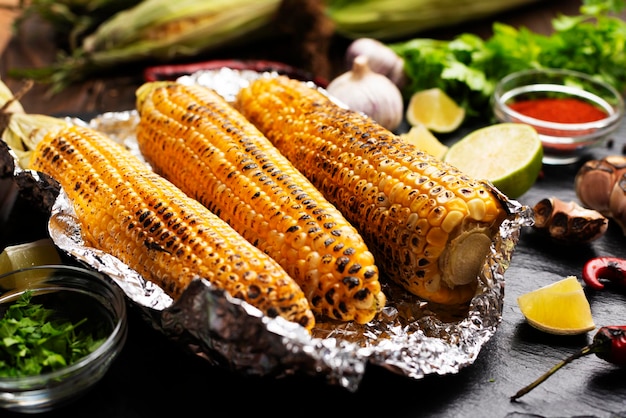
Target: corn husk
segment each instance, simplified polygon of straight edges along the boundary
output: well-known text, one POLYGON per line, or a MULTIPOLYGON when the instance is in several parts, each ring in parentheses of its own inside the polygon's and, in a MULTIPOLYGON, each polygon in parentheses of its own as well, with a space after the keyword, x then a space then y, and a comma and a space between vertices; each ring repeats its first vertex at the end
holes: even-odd
POLYGON ((148 52, 152 55, 166 59, 179 55, 192 55, 204 50, 216 47, 244 34, 252 32, 268 24, 276 13, 280 5, 280 0, 213 0, 209 1, 189 0, 168 1, 162 0, 146 0, 136 6, 118 13, 100 26, 96 32, 85 40, 84 45, 85 52, 92 54, 118 51, 111 55, 119 57, 126 51, 133 53, 148 52))
POLYGON ((382 0, 326 0, 328 17, 333 21, 337 33, 349 38, 367 37, 382 40, 388 40, 397 39, 418 33, 426 30, 452 26, 463 22, 482 19, 525 4, 533 3, 538 0, 382 0))
POLYGON ((80 81, 93 74, 101 73, 121 64, 143 61, 170 62, 180 58, 191 57, 233 44, 247 42, 272 34, 272 22, 281 4, 281 0, 145 0, 139 4, 117 13, 100 25, 94 33, 85 38, 81 48, 76 49, 70 56, 62 56, 50 67, 35 69, 12 69, 9 74, 16 77, 24 77, 52 84, 51 92, 55 94, 74 82, 80 81))
POLYGON ((92 32, 101 23, 119 11, 134 6, 142 0, 31 0, 27 2, 20 2, 21 12, 19 18, 15 21, 15 26, 19 26, 22 22, 31 16, 36 15, 51 25, 55 29, 57 40, 72 51, 78 47, 86 35, 92 32))
POLYGON ((63 119, 41 114, 30 114, 25 112, 21 104, 5 83, 0 80, 0 138, 8 145, 18 158, 20 166, 25 169, 28 165, 33 148, 40 142, 44 135, 53 129, 57 129, 68 124, 63 119))

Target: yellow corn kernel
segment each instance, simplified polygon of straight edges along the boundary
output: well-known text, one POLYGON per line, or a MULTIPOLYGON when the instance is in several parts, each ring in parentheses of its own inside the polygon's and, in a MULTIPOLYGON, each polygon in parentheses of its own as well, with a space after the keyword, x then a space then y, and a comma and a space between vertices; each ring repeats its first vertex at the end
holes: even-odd
POLYGON ((315 314, 337 320, 367 323, 384 307, 386 299, 381 289, 373 256, 356 230, 343 216, 256 128, 214 91, 201 86, 187 86, 176 83, 147 83, 137 91, 137 105, 140 115, 137 138, 141 152, 154 169, 226 221, 252 243, 275 259, 300 285, 308 299, 315 314))
POLYGON ((422 152, 361 114, 336 105, 317 89, 299 81, 280 76, 255 80, 239 92, 235 107, 264 133, 272 142, 346 217, 362 233, 382 272, 413 293, 430 301, 447 304, 464 303, 475 294, 480 269, 486 259, 493 238, 506 215, 505 208, 488 186, 472 179, 450 166, 422 152), (354 176, 367 182, 353 181, 354 176))
POLYGON ((143 163, 118 144, 94 130, 80 127, 70 127, 64 130, 46 136, 35 148, 30 168, 46 173, 60 183, 74 206, 86 244, 115 256, 148 280, 156 283, 175 299, 179 297, 190 282, 197 278, 204 278, 217 287, 227 290, 232 296, 245 300, 271 317, 281 316, 310 330, 314 325, 314 316, 301 289, 275 261, 252 245, 218 217, 163 178, 154 173, 143 163))

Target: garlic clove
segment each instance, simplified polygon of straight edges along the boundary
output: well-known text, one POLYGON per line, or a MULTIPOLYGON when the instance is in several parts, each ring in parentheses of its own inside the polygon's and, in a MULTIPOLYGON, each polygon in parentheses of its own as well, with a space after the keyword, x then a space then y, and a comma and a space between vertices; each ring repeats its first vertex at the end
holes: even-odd
POLYGON ((398 87, 384 75, 375 72, 370 69, 367 57, 362 55, 355 58, 352 69, 340 75, 331 81, 326 89, 328 93, 338 99, 350 108, 363 113, 387 129, 394 130, 398 128, 403 120, 404 110, 404 104, 402 95, 398 87))

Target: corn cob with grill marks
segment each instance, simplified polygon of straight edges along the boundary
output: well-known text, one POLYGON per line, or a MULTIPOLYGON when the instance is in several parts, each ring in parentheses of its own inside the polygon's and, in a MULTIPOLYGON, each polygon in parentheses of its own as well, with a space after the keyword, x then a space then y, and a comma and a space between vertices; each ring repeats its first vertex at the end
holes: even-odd
POLYGON ((112 140, 94 130, 78 127, 69 127, 56 133, 50 132, 37 146, 32 157, 30 168, 46 173, 59 182, 70 198, 82 228, 82 234, 86 244, 115 256, 145 278, 158 284, 176 300, 193 278, 204 278, 218 287, 226 290, 233 296, 249 302, 271 317, 281 316, 310 330, 314 324, 314 316, 301 289, 275 261, 252 245, 218 217, 196 201, 190 198, 168 181, 151 171, 148 166, 112 140))
POLYGON ((379 274, 373 256, 356 230, 323 196, 262 134, 219 95, 206 87, 164 82, 144 84, 137 92, 137 107, 141 116, 137 131, 137 139, 141 152, 156 172, 164 176, 230 224, 252 243, 275 259, 297 281, 307 297, 315 314, 336 320, 368 323, 386 303, 378 278, 379 274))
POLYGON ((467 177, 456 169, 418 150, 361 114, 338 106, 319 91, 299 81, 282 76, 257 79, 240 91, 235 107, 264 133, 284 155, 324 193, 360 231, 372 251, 383 274, 394 280, 414 294, 436 303, 449 304, 466 303, 475 293, 480 269, 486 259, 493 238, 506 214, 502 204, 487 186, 467 177))

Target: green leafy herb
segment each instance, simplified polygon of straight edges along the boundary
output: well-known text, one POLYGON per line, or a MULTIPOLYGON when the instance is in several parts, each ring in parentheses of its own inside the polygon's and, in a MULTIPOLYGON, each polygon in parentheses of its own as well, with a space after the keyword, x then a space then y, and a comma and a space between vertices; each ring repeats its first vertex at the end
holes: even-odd
POLYGON ((0 377, 14 377, 35 375, 56 370, 74 363, 96 349, 105 340, 96 338, 91 334, 83 331, 78 328, 86 322, 86 318, 74 323, 60 317, 56 311, 31 302, 32 292, 24 292, 16 302, 9 306, 5 314, 0 320, 0 377))
POLYGON ((574 70, 589 74, 612 85, 621 92, 626 88, 626 22, 614 15, 624 9, 624 0, 585 0, 580 9, 580 15, 572 16, 560 15, 552 21, 554 32, 548 36, 536 33, 524 27, 517 28, 497 22, 493 25, 493 35, 485 40, 473 34, 464 33, 448 41, 420 38, 388 45, 405 60, 405 70, 410 82, 403 91, 407 97, 417 91, 435 87, 439 87, 464 107, 468 116, 484 116, 497 81, 515 71, 532 68, 560 68, 574 70))

